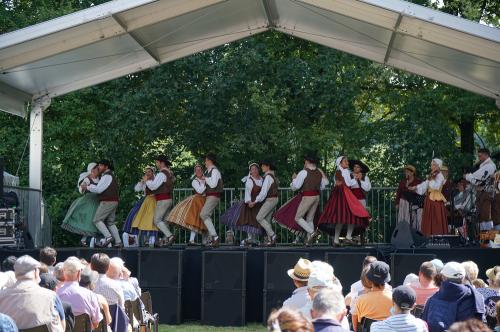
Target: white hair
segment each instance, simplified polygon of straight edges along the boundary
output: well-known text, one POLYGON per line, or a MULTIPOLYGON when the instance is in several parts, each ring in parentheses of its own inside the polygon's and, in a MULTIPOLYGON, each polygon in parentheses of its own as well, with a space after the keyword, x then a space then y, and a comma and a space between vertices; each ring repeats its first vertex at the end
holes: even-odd
POLYGON ((340 291, 334 289, 328 288, 323 288, 318 292, 314 298, 312 305, 312 309, 316 312, 321 315, 336 315, 340 314, 344 312, 346 308, 345 304, 345 300, 343 296, 340 291))
POLYGON ((461 263, 461 264, 464 268, 466 273, 466 278, 471 282, 477 279, 479 273, 479 269, 477 264, 475 262, 471 261, 466 261, 461 263))

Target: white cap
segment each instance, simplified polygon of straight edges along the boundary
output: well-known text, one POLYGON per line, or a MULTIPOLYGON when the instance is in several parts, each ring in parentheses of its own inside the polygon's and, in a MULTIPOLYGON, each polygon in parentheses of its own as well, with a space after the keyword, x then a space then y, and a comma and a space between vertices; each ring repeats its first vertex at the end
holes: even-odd
POLYGON ((335 163, 337 167, 341 168, 340 167, 340 164, 341 162, 345 157, 346 156, 341 156, 337 158, 335 163))
POLYGON ((431 160, 435 163, 436 163, 436 164, 440 169, 443 165, 443 161, 441 159, 435 158, 431 160))
POLYGON ((434 259, 430 261, 434 266, 436 269, 439 274, 443 268, 444 264, 443 263, 440 259, 434 259))
POLYGON ((456 279, 461 278, 465 278, 466 274, 464 267, 460 263, 451 261, 445 264, 442 270, 441 269, 441 274, 447 278, 456 279))
POLYGON ((413 273, 411 273, 407 275, 404 280, 403 285, 407 285, 415 283, 419 281, 419 277, 415 274, 413 273))
POLYGON ((308 284, 308 288, 321 287, 327 287, 332 288, 334 285, 334 271, 333 267, 329 264, 321 261, 313 261, 311 264, 311 273, 309 277, 308 284))
POLYGON ((41 263, 30 256, 29 255, 25 255, 20 257, 15 261, 14 268, 15 273, 17 276, 21 276, 26 274, 32 271, 41 266, 41 263))
POLYGON ((88 164, 87 169, 87 171, 90 175, 91 171, 98 165, 95 162, 92 162, 88 164))

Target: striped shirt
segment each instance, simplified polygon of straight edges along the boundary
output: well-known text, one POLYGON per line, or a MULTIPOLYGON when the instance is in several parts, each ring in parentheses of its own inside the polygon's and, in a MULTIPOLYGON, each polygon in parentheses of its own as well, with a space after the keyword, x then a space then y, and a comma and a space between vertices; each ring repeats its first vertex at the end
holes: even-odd
POLYGON ((428 332, 427 324, 423 320, 416 318, 410 314, 397 314, 390 317, 383 321, 375 322, 371 325, 370 331, 373 332, 428 332))

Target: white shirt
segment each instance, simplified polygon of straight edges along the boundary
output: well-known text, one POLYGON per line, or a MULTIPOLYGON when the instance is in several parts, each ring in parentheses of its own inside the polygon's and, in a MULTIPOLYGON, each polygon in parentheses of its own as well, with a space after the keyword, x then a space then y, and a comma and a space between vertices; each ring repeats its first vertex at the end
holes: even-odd
POLYGON ((253 188, 254 185, 252 179, 255 181, 256 185, 263 187, 262 186, 263 181, 262 178, 258 179, 254 179, 253 177, 249 176, 248 176, 245 183, 245 203, 248 203, 252 201, 251 198, 251 192, 253 188))
POLYGON ((119 284, 122 289, 125 301, 129 300, 131 301, 135 301, 139 296, 139 295, 134 287, 129 281, 125 280, 121 279, 123 280, 116 280, 119 284))
POLYGON ((144 192, 145 195, 146 185, 144 181, 140 181, 135 185, 134 190, 136 192, 144 192))
POLYGON ((110 279, 104 274, 100 274, 94 290, 95 293, 100 294, 106 299, 109 305, 116 304, 124 309, 124 296, 123 291, 118 281, 110 279))
POLYGON ((213 166, 209 168, 208 167, 206 173, 208 174, 212 169, 211 176, 212 177, 206 177, 205 179, 205 183, 208 187, 213 188, 217 187, 218 182, 221 178, 221 174, 219 170, 214 166, 213 166))
POLYGON ((200 179, 196 178, 192 180, 192 187, 195 191, 195 192, 199 194, 203 194, 206 188, 205 183, 206 182, 200 179))
POLYGON ((272 176, 265 176, 268 174, 273 174, 274 176, 274 172, 270 171, 265 174, 261 190, 259 194, 257 196, 255 202, 260 202, 264 201, 267 197, 268 192, 274 182, 274 180, 272 176))
POLYGON ((434 179, 425 181, 416 186, 416 190, 417 194, 422 195, 426 194, 429 188, 432 189, 437 190, 441 189, 446 180, 445 179, 441 172, 439 172, 434 179))
POLYGON ((359 182, 356 180, 354 185, 350 188, 356 189, 354 188, 360 188, 360 185, 358 184, 361 184, 361 189, 366 192, 370 191, 371 189, 371 183, 367 175, 365 175, 364 177, 364 181, 362 178, 359 182))
POLYGON ((496 171, 496 167, 492 160, 488 158, 480 164, 479 169, 473 173, 466 174, 465 178, 466 180, 474 185, 479 185, 488 178, 488 177, 493 176, 496 171))
POLYGON ((7 271, 5 272, 0 272, 0 289, 8 288, 9 287, 13 286, 16 282, 17 281, 15 275, 16 274, 12 271, 7 271))
MULTIPOLYGON (((85 179, 81 181, 80 186, 79 184, 78 189, 80 194, 84 194, 84 192, 81 185, 84 183, 88 186, 92 183, 91 182, 89 178, 87 176, 85 179)), ((99 183, 99 179, 97 178, 98 179, 93 179, 91 180, 95 183, 99 183)))
POLYGON ((339 167, 341 174, 344 179, 345 184, 349 187, 353 187, 354 185, 358 185, 357 180, 351 178, 351 174, 348 168, 345 168, 339 167))
POLYGON ((112 182, 112 177, 110 174, 104 173, 101 177, 97 185, 91 184, 88 185, 87 190, 90 192, 100 194, 106 190, 110 185, 112 182))
MULTIPOLYGON (((295 179, 293 179, 291 185, 290 185, 292 190, 294 191, 299 190, 302 186, 304 181, 308 174, 306 170, 301 170, 297 175, 295 179)), ((329 182, 327 178, 323 177, 322 178, 320 188, 320 190, 323 190, 329 182)), ((316 170, 316 167, 307 167, 311 170, 316 170)))
POLYGON ((298 310, 306 305, 310 299, 307 289, 307 286, 306 286, 295 289, 292 294, 288 299, 283 302, 283 308, 291 309, 294 310, 298 310))
MULTIPOLYGON (((160 171, 155 176, 153 180, 150 180, 146 181, 146 185, 149 189, 153 191, 159 188, 163 183, 167 182, 167 177, 164 173, 160 171)), ((166 168, 162 168, 161 170, 167 170, 166 168)))

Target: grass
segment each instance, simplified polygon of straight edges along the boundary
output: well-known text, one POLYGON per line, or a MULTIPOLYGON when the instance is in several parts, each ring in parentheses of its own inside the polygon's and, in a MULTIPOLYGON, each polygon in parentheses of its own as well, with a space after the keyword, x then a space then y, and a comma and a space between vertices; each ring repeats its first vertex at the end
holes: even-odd
POLYGON ((189 323, 191 324, 173 325, 159 325, 159 332, 220 332, 230 332, 264 332, 268 330, 262 325, 260 324, 250 324, 244 327, 219 327, 207 326, 196 324, 189 323))

